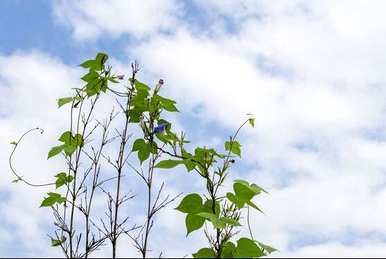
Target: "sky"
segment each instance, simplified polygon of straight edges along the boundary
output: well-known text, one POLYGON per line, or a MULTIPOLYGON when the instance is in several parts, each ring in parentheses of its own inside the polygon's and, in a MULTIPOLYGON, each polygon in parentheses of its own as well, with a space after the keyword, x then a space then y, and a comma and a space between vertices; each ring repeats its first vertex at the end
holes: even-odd
MULTIPOLYGON (((165 94, 176 100, 181 113, 171 118, 178 128, 186 131, 191 140, 218 148, 251 112, 256 118, 256 127, 244 129, 241 135, 243 158, 232 173, 232 178, 244 178, 265 188, 270 194, 260 196, 256 201, 266 214, 253 214, 252 226, 256 239, 280 249, 271 257, 380 257, 386 255, 386 122, 386 34, 385 1, 347 0, 284 0, 280 1, 260 0, 140 0, 84 0, 37 0, 33 1, 1 0, 0 8, 0 142, 3 147, 0 151, 0 257, 60 256, 60 250, 51 247, 47 234, 53 230, 53 219, 48 210, 38 208, 46 190, 30 188, 21 184, 12 184, 13 177, 8 166, 8 157, 12 147, 9 143, 29 128, 41 126, 46 132, 29 136, 15 158, 18 170, 26 177, 38 182, 49 180, 62 166, 60 159, 45 160, 50 147, 56 144, 57 134, 67 127, 66 110, 57 108, 56 99, 71 93, 71 88, 80 86, 83 70, 77 65, 99 52, 108 52, 112 64, 123 73, 129 73, 129 63, 136 59, 141 65, 140 79, 152 85, 161 77, 165 80, 165 94)), ((151 243, 153 256, 162 251, 165 256, 181 256, 190 254, 204 244, 202 233, 197 232, 185 237, 184 216, 172 209, 174 204, 159 215, 151 243)), ((169 192, 174 193, 199 190, 201 182, 196 176, 180 171, 171 174, 160 173, 158 183, 165 181, 169 192)), ((127 240, 122 240, 118 256, 139 256, 127 240)), ((141 215, 141 201, 132 201, 127 209, 135 213, 134 220, 141 215)), ((97 256, 110 256, 108 247, 98 251, 97 256)), ((128 186, 139 191, 142 186, 128 186)))

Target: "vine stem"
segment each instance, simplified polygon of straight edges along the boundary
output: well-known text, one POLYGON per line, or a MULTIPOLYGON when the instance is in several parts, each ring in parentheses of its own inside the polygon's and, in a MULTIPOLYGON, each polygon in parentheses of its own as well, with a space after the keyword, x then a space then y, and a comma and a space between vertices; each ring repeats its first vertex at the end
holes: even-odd
POLYGON ((9 160, 8 160, 11 171, 17 178, 16 180, 19 181, 21 181, 29 186, 34 187, 41 187, 55 185, 55 183, 46 183, 38 184, 28 181, 17 173, 13 165, 13 157, 15 153, 17 148, 22 141, 28 134, 33 132, 36 131, 40 131, 40 134, 43 134, 44 132, 45 131, 41 128, 38 127, 30 129, 29 130, 22 134, 22 135, 17 141, 12 143, 14 146, 12 151, 9 157, 9 160))

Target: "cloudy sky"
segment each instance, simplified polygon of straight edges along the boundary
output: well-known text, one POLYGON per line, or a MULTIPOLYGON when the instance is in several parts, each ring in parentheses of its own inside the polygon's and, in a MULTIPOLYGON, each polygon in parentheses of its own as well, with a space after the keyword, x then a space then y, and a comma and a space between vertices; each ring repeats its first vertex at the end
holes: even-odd
MULTIPOLYGON (((48 234, 52 229, 52 217, 48 210, 38 208, 46 190, 29 188, 20 184, 11 184, 13 178, 8 168, 7 159, 12 147, 8 144, 29 128, 39 126, 45 129, 44 135, 31 135, 17 155, 17 168, 25 176, 38 182, 50 179, 63 166, 59 160, 46 160, 47 150, 56 143, 57 135, 66 128, 65 110, 57 110, 56 99, 71 93, 71 88, 79 86, 82 72, 78 64, 102 51, 110 54, 111 62, 124 73, 129 72, 128 63, 137 59, 142 67, 140 78, 152 85, 158 77, 165 80, 165 94, 176 100, 181 111, 173 120, 194 141, 221 149, 221 144, 244 119, 246 113, 251 112, 256 116, 256 128, 244 130, 240 140, 243 144, 243 160, 233 173, 233 177, 243 177, 262 186, 270 192, 256 201, 266 213, 254 216, 252 222, 256 238, 279 249, 275 256, 386 256, 386 32, 385 1, 272 0, 141 0, 33 1, 1 0, 0 5, 0 176, 0 256, 60 256, 58 249, 50 248, 48 234)), ((202 245, 202 233, 197 232, 185 239, 184 216, 170 209, 159 215, 151 245, 155 256, 162 250, 165 256, 182 256, 195 251, 202 245)), ((198 190, 201 183, 197 178, 180 171, 177 176, 164 174, 158 177, 167 182, 171 192, 198 190)), ((122 240, 119 256, 138 256, 127 240, 122 240)), ((110 251, 107 247, 97 253, 108 256, 110 251)))

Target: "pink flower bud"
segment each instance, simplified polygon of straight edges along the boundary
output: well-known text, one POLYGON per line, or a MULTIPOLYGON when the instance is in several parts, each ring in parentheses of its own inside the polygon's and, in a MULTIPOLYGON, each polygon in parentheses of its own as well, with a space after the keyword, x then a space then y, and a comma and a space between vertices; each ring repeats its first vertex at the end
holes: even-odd
POLYGON ((164 84, 164 80, 162 79, 160 79, 159 82, 160 85, 163 85, 164 84))

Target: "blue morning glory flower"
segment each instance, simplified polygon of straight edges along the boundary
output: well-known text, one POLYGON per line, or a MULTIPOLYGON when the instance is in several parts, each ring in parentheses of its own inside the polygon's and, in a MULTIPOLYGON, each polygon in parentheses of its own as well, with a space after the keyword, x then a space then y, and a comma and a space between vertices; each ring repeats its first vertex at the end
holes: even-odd
POLYGON ((156 127, 154 129, 154 133, 160 133, 162 132, 166 129, 167 125, 166 123, 162 123, 160 124, 156 127))

